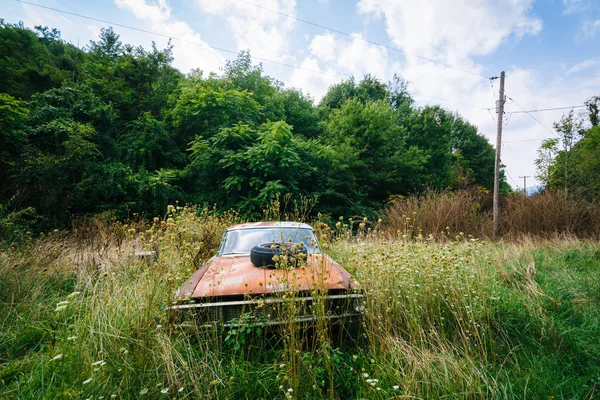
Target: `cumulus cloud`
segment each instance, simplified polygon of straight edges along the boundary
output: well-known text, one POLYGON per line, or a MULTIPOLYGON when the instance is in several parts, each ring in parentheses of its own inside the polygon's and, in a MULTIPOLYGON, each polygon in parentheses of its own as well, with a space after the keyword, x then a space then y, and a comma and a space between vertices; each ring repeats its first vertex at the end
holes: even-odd
POLYGON ((352 33, 353 38, 343 37, 327 32, 321 35, 315 35, 309 45, 310 54, 303 60, 302 67, 316 71, 329 73, 329 77, 315 72, 295 70, 287 82, 290 85, 304 88, 318 101, 327 91, 330 85, 338 82, 342 79, 353 76, 360 80, 366 73, 385 81, 391 79, 395 72, 400 70, 399 63, 390 59, 387 48, 367 43, 359 33, 352 33))
MULTIPOLYGON (((174 41, 174 66, 185 72, 195 68, 199 68, 205 71, 217 71, 224 63, 224 57, 217 51, 208 47, 207 43, 186 23, 175 19, 172 15, 171 10, 165 0, 160 0, 156 3, 152 4, 144 0, 115 0, 116 5, 133 13, 136 18, 148 24, 150 30, 170 37, 182 39, 184 41, 174 41)), ((161 47, 167 44, 167 38, 156 38, 161 47)), ((135 41, 135 37, 128 32, 126 32, 127 39, 131 38, 135 41)), ((147 36, 143 39, 148 40, 147 36)))
POLYGON ((334 75, 337 72, 332 68, 325 69, 321 67, 319 60, 312 56, 308 56, 300 65, 301 69, 295 69, 288 80, 286 82, 287 86, 302 89, 304 93, 310 94, 314 98, 319 101, 327 91, 330 86, 340 81, 340 79, 334 75))
POLYGON ((518 37, 529 34, 538 34, 542 28, 542 21, 529 13, 533 0, 515 0, 508 2, 501 2, 489 0, 458 0, 454 1, 438 0, 426 0, 415 2, 388 0, 361 0, 357 6, 360 13, 385 19, 387 33, 396 45, 406 51, 426 56, 447 58, 489 54, 511 35, 518 37))
POLYGON ((227 21, 236 41, 237 48, 241 50, 249 49, 254 56, 282 61, 289 58, 290 51, 289 36, 295 26, 295 21, 284 15, 295 16, 296 0, 268 0, 261 2, 254 0, 248 2, 237 0, 196 0, 198 5, 207 13, 224 17, 227 21))

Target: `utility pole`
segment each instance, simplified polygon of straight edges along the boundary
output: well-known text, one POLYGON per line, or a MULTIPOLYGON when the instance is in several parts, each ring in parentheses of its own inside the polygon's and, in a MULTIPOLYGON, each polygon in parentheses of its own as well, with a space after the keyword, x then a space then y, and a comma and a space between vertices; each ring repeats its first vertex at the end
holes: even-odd
POLYGON ((499 190, 500 168, 502 138, 502 133, 504 109, 505 97, 504 93, 505 73, 503 70, 500 76, 500 84, 498 105, 497 109, 498 113, 497 118, 497 131, 496 150, 495 165, 494 182, 493 205, 493 234, 496 239, 499 234, 499 190))
POLYGON ((525 176, 527 175, 520 177, 518 178, 522 178, 524 182, 524 190, 523 192, 526 197, 527 195, 526 189, 527 191, 526 179, 532 176, 525 176))

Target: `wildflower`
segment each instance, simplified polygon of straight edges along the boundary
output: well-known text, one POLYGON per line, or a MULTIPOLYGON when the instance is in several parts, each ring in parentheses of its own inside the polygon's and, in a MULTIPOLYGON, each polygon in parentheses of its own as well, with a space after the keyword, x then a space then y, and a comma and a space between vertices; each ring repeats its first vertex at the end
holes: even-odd
POLYGON ((60 301, 62 302, 57 303, 57 307, 61 306, 65 306, 69 304, 69 301, 60 301))
POLYGON ((182 392, 184 389, 184 387, 180 387, 178 390, 178 392, 182 392))
POLYGON ((366 378, 370 377, 369 376, 368 373, 363 373, 363 377, 366 378))
POLYGON ((84 381, 83 380, 83 385, 85 385, 89 384, 92 380, 92 378, 90 378, 88 379, 84 381))
POLYGON ((290 387, 287 391, 288 393, 292 393, 293 391, 292 387, 291 389, 290 387))
POLYGON ((168 386, 167 388, 162 389, 161 392, 162 394, 166 394, 169 390, 168 386))
POLYGON ((63 355, 62 353, 60 354, 59 354, 52 358, 50 361, 56 361, 62 359, 63 355))
POLYGON ((98 361, 97 361, 91 364, 93 366, 101 366, 106 364, 104 360, 100 360, 98 361))
POLYGON ((170 212, 173 212, 175 209, 176 208, 172 205, 168 205, 167 209, 169 213, 170 212))
POLYGON ((162 328, 162 325, 160 324, 159 323, 156 327, 157 330, 162 328))
POLYGON ((67 299, 69 299, 77 296, 82 292, 76 291, 74 292, 70 293, 72 294, 67 295, 67 299))
POLYGON ((139 393, 140 395, 144 395, 148 393, 148 390, 149 389, 146 388, 142 389, 139 393))
POLYGON ((394 385, 393 388, 394 390, 398 390, 399 388, 399 386, 398 385, 394 385))
POLYGON ((67 308, 66 307, 65 305, 64 305, 60 305, 62 306, 57 306, 55 310, 53 311, 58 312, 59 312, 67 308))

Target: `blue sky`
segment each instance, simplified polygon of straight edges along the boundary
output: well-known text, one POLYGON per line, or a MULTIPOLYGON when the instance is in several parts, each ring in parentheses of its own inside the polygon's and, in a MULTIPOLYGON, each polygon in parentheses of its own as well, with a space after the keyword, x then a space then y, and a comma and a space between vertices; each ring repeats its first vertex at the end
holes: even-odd
MULTIPOLYGON (((509 114, 521 108, 534 109, 580 105, 591 96, 600 94, 600 0, 264 0, 116 0, 112 1, 28 0, 34 3, 154 32, 173 37, 175 65, 185 73, 195 67, 207 72, 218 71, 232 54, 218 51, 198 44, 236 51, 249 49, 253 56, 301 67, 296 69, 263 61, 265 71, 290 86, 299 87, 318 101, 330 85, 352 75, 358 77, 368 73, 387 81, 396 73, 404 77, 419 105, 438 104, 458 112, 478 127, 495 144, 495 112, 482 109, 495 106, 498 84, 491 85, 485 78, 506 71, 506 94, 515 101, 507 101, 502 162, 507 166, 509 181, 514 187, 522 185, 519 175, 536 175, 534 160, 541 140, 551 136, 552 123, 560 118, 563 111, 534 113, 540 124, 526 114, 509 114), (354 35, 349 37, 281 15, 286 14, 354 35), (472 74, 405 54, 414 54, 467 70, 472 74), (403 52, 369 43, 365 39, 398 49, 403 52)), ((0 17, 9 22, 23 21, 27 26, 46 25, 61 30, 65 39, 81 46, 96 38, 100 29, 108 24, 19 3, 12 0, 0 0, 0 17)), ((123 42, 148 46, 154 40, 161 48, 167 44, 167 38, 115 26, 123 42)), ((529 178, 527 184, 536 184, 535 178, 529 178)))

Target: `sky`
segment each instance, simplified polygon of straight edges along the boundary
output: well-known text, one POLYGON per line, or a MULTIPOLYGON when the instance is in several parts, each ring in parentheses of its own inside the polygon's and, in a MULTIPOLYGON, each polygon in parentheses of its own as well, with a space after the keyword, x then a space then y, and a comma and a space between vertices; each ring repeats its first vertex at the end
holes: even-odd
POLYGON ((286 87, 296 87, 307 93, 318 103, 331 85, 353 76, 359 79, 367 73, 387 82, 397 73, 408 82, 409 91, 419 106, 438 104, 451 111, 457 112, 477 127, 496 146, 496 115, 495 106, 500 82, 487 79, 506 71, 506 101, 503 131, 502 162, 506 167, 508 182, 515 188, 523 188, 521 176, 528 175, 527 186, 537 185, 535 161, 541 141, 554 135, 553 125, 567 110, 511 114, 516 111, 581 105, 592 96, 600 94, 600 0, 259 0, 106 0, 102 1, 72 0, 27 0, 32 3, 106 21, 102 22, 9 0, 0 0, 0 17, 11 23, 22 21, 27 26, 42 25, 59 29, 64 39, 81 47, 96 39, 102 27, 112 26, 125 43, 150 47, 153 40, 161 48, 166 46, 170 37, 174 46, 174 66, 186 73, 192 69, 219 72, 226 60, 234 58, 239 51, 249 50, 256 63, 262 62, 265 72, 284 83, 286 87))

